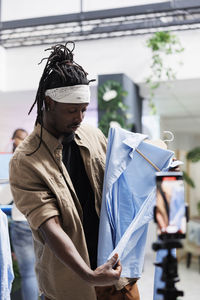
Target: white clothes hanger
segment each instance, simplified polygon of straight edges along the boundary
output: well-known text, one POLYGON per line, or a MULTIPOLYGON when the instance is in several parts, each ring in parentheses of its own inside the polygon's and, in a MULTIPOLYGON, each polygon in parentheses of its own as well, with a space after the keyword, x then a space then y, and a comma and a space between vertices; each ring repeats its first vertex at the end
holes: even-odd
MULTIPOLYGON (((166 149, 167 149, 167 146, 165 142, 170 142, 174 140, 174 134, 170 131, 163 131, 163 132, 171 135, 170 139, 160 140, 162 139, 157 140, 153 140, 145 139, 144 142, 155 145, 161 148, 166 149)), ((134 150, 137 152, 147 161, 158 171, 162 171, 151 161, 142 153, 137 149, 134 150)))
POLYGON ((164 142, 172 142, 174 139, 174 134, 170 131, 162 131, 165 133, 169 134, 171 136, 170 139, 166 139, 162 141, 164 142))

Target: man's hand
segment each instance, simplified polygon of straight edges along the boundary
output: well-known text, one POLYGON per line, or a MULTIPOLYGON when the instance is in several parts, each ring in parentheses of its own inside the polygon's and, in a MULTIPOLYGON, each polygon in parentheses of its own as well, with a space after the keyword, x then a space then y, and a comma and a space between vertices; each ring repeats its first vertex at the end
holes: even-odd
POLYGON ((101 286, 112 285, 116 283, 119 280, 122 269, 120 262, 119 260, 118 262, 118 254, 115 254, 113 257, 104 264, 95 269, 91 280, 91 284, 95 286, 101 286))

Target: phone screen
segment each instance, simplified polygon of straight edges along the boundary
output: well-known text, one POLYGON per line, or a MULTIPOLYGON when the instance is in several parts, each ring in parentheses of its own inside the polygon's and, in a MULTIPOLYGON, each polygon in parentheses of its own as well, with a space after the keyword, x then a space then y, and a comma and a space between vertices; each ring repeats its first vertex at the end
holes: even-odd
POLYGON ((170 235, 176 238, 181 238, 185 237, 186 229, 186 215, 184 191, 184 184, 182 174, 182 172, 156 172, 156 185, 157 189, 156 198, 156 202, 155 219, 158 226, 158 236, 165 235, 170 235))

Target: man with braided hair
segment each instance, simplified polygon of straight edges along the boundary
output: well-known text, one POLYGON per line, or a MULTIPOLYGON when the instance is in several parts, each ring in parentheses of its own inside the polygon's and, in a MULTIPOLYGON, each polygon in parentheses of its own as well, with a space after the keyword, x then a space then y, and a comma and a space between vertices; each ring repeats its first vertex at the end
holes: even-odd
MULTIPOLYGON (((121 266, 116 254, 105 264, 96 268, 99 218, 105 161, 106 149, 106 139, 100 130, 87 125, 81 124, 90 101, 89 84, 86 73, 83 68, 74 62, 73 58, 74 42, 69 42, 64 45, 57 45, 47 50, 51 51, 41 78, 35 100, 29 112, 37 103, 37 117, 34 130, 24 142, 17 148, 10 164, 10 182, 16 205, 21 212, 25 215, 30 225, 33 234, 36 258, 36 272, 40 289, 46 300, 67 300, 124 299, 124 294, 119 298, 112 298, 115 290, 110 297, 104 290, 106 286, 112 286, 119 281, 121 270, 121 266), (97 296, 95 290, 94 286, 98 286, 97 296)), ((120 292, 116 291, 118 297, 120 292)), ((138 298, 126 298, 130 299, 140 299, 138 298)))

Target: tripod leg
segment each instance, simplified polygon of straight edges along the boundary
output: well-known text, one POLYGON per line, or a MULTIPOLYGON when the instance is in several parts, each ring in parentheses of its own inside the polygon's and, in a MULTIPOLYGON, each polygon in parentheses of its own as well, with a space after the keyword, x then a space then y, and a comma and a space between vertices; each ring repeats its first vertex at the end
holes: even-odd
POLYGON ((188 269, 190 267, 191 259, 192 254, 189 252, 187 254, 187 263, 186 264, 188 269))

